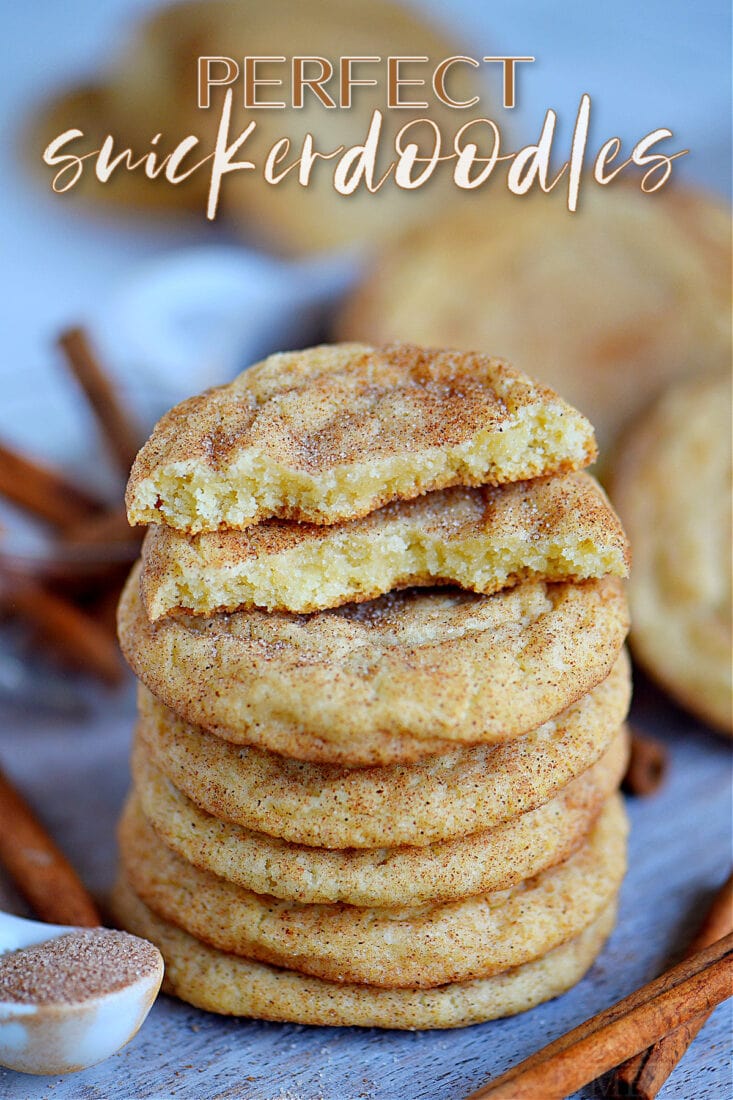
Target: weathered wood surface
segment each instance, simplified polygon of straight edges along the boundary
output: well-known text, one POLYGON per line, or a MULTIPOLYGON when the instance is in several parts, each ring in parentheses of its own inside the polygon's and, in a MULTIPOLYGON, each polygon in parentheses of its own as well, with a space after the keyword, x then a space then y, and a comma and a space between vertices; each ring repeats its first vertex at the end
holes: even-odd
MULTIPOLYGON (((629 802, 632 824, 630 871, 624 887, 619 924, 604 954, 583 982, 568 994, 523 1016, 451 1032, 405 1033, 355 1029, 322 1029, 222 1019, 193 1009, 166 997, 160 999, 139 1036, 124 1050, 100 1066, 69 1078, 31 1078, 0 1069, 0 1096, 5 1100, 296 1100, 455 1100, 658 973, 686 942, 714 892, 730 871, 731 847, 730 746, 673 709, 646 686, 636 695, 635 720, 668 741, 671 752, 670 778, 664 790, 654 798, 629 802)), ((127 755, 133 708, 132 693, 98 698, 93 720, 82 726, 45 722, 16 715, 1 716, 0 760, 19 783, 94 891, 103 892, 114 874, 114 823, 128 782, 127 755)), ((717 1010, 663 1090, 661 1100, 729 1100, 733 1095, 730 1055, 731 1004, 717 1010)), ((578 1093, 585 1100, 600 1100, 610 1093, 603 1079, 578 1093)), ((14 903, 9 889, 4 904, 14 903)))

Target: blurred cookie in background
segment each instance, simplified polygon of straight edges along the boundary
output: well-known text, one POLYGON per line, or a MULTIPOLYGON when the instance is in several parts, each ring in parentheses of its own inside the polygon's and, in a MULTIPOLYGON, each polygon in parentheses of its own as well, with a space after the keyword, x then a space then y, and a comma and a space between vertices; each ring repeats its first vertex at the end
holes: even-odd
MULTIPOLYGON (((416 123, 400 144, 417 143, 422 155, 429 156, 436 140, 431 124, 417 121, 428 117, 440 129, 446 153, 452 153, 453 134, 466 120, 466 112, 443 105, 430 86, 434 70, 442 60, 462 52, 455 42, 414 10, 388 0, 284 0, 262 5, 253 0, 246 5, 230 5, 228 28, 222 39, 239 45, 231 54, 313 55, 331 59, 337 70, 328 88, 339 106, 327 109, 306 93, 302 109, 240 112, 241 125, 256 117, 257 131, 249 144, 250 159, 260 166, 274 143, 287 134, 291 149, 277 166, 278 173, 300 158, 304 137, 312 132, 315 150, 328 153, 342 145, 346 150, 365 143, 374 109, 381 111, 382 119, 374 182, 375 186, 396 157, 395 138, 404 125, 416 123), (427 102, 428 106, 409 109, 388 108, 388 57, 426 57, 428 61, 404 63, 399 71, 404 79, 423 79, 426 85, 400 88, 402 102, 427 102), (354 86, 351 106, 347 108, 338 92, 338 58, 351 56, 382 58, 381 63, 353 62, 354 80, 375 80, 376 87, 354 86)), ((223 192, 223 215, 247 234, 259 233, 263 242, 287 254, 345 247, 370 250, 404 230, 433 216, 457 192, 449 165, 440 165, 431 178, 416 190, 404 190, 395 183, 393 171, 374 194, 361 185, 352 195, 341 195, 334 189, 334 172, 338 158, 316 161, 307 187, 299 183, 297 166, 281 183, 271 185, 242 171, 231 176, 223 192)), ((487 96, 478 70, 459 63, 446 72, 445 85, 449 95, 462 102, 479 94, 482 113, 491 113, 499 107, 498 85, 493 83, 494 97, 487 96)), ((288 100, 288 75, 283 89, 264 89, 268 98, 288 100)), ((288 66, 262 67, 264 76, 288 74, 288 66)), ((413 174, 418 177, 424 166, 417 165, 413 174)), ((318 71, 313 63, 307 71, 318 71)))
MULTIPOLYGON (((120 114, 104 85, 90 83, 67 90, 45 106, 42 111, 30 120, 25 139, 24 157, 36 175, 40 172, 47 174, 48 182, 61 191, 71 179, 71 165, 60 173, 61 165, 46 167, 42 160, 43 151, 54 138, 72 128, 81 130, 85 136, 60 150, 60 155, 70 152, 80 155, 100 149, 106 136, 112 131, 116 139, 116 148, 137 147, 135 134, 130 121, 120 114)), ((58 196, 66 201, 101 204, 107 209, 117 207, 128 213, 154 214, 159 216, 204 218, 208 181, 203 173, 196 173, 187 180, 175 186, 147 177, 142 169, 134 171, 116 170, 104 184, 99 181, 88 163, 73 187, 58 196)), ((150 139, 154 134, 141 135, 143 153, 150 151, 150 139)))
MULTIPOLYGON (((96 86, 72 90, 48 105, 33 124, 29 140, 34 163, 39 166, 42 150, 51 139, 72 126, 85 130, 84 151, 98 150, 102 137, 112 132, 117 150, 128 144, 140 155, 150 151, 152 137, 159 131, 161 156, 190 133, 200 138, 201 146, 186 161, 191 164, 213 150, 226 87, 212 87, 210 109, 198 109, 198 57, 230 57, 237 62, 241 71, 233 86, 230 142, 253 120, 257 126, 233 159, 254 161, 256 168, 229 173, 223 180, 218 219, 230 221, 246 238, 288 254, 348 246, 369 247, 435 212, 455 186, 449 171, 437 171, 430 181, 413 192, 398 188, 392 174, 374 195, 361 188, 347 197, 334 190, 333 176, 338 157, 316 159, 307 188, 299 182, 297 162, 307 133, 313 133, 315 151, 323 154, 365 143, 374 109, 383 116, 375 183, 394 159, 395 136, 405 124, 429 115, 450 142, 462 114, 437 100, 430 83, 437 63, 461 51, 414 10, 383 0, 273 0, 263 5, 254 0, 188 0, 163 6, 141 21, 96 86), (302 108, 292 107, 291 57, 328 58, 335 71, 324 87, 337 104, 335 109, 324 105, 310 88, 304 87, 302 108), (404 80, 424 80, 426 85, 400 88, 403 102, 428 102, 429 108, 387 109, 387 59, 392 56, 425 57, 429 61, 404 63, 399 74, 404 80), (258 63, 256 93, 261 102, 285 101, 285 109, 243 108, 243 60, 246 56, 276 59, 258 63), (276 165, 278 174, 294 166, 276 186, 263 179, 263 166, 270 148, 282 137, 290 138, 289 150, 276 165), (352 106, 341 108, 339 58, 359 57, 352 65, 352 106), (375 79, 376 87, 358 83, 375 79)), ((210 171, 207 163, 184 183, 173 186, 163 179, 148 180, 141 171, 116 171, 110 181, 102 185, 88 168, 70 196, 82 191, 88 199, 144 208, 186 210, 205 217, 210 171)), ((489 110, 476 68, 456 63, 445 76, 447 94, 461 101, 481 93, 483 109, 489 110)), ((429 150, 434 136, 427 123, 413 128, 409 138, 429 150)), ((317 59, 304 62, 303 78, 317 78, 323 71, 317 59)), ((222 76, 223 65, 211 71, 222 76)))
POLYGON ((535 377, 556 387, 593 422, 602 455, 619 431, 672 380, 715 368, 730 357, 730 216, 723 206, 702 194, 665 192, 648 195, 630 186, 587 187, 577 213, 569 214, 562 191, 517 197, 494 187, 401 237, 377 258, 368 277, 346 304, 335 328, 340 339, 368 339, 376 343, 400 339, 432 346, 492 349, 535 377))
POLYGON ((632 614, 632 649, 638 661, 679 703, 710 725, 729 734, 733 733, 733 703, 731 625, 731 381, 726 374, 675 385, 623 438, 611 474, 611 491, 632 543, 633 561, 629 591, 632 614))

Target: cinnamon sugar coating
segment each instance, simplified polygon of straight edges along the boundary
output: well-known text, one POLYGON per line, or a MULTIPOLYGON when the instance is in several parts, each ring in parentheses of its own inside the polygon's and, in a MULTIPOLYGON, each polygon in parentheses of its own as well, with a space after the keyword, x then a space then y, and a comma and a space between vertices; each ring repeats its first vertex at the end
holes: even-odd
POLYGON ((116 991, 160 972, 161 962, 158 950, 149 942, 124 932, 103 928, 77 929, 50 940, 14 951, 0 954, 0 1001, 18 1004, 69 1004, 86 1001, 116 991))

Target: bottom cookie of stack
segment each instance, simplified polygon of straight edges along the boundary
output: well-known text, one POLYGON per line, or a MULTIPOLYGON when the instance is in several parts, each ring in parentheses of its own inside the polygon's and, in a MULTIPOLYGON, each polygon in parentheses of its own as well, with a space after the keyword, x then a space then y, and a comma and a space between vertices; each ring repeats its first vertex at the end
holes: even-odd
POLYGON ((164 990, 199 1008, 222 1014, 312 1025, 377 1027, 410 1030, 459 1027, 521 1013, 565 992, 583 977, 603 948, 616 920, 616 898, 581 933, 539 958, 487 979, 450 983, 434 989, 387 989, 364 985, 333 982, 282 969, 210 947, 154 913, 135 894, 123 877, 115 888, 112 905, 122 926, 156 943, 165 959, 164 990))

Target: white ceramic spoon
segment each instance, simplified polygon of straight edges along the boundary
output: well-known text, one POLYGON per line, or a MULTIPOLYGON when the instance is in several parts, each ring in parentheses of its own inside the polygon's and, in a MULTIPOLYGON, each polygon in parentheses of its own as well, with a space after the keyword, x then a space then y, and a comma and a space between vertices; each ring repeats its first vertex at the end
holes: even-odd
MULTIPOLYGON (((0 992, 0 1065, 23 1072, 35 1074, 59 1074, 83 1069, 105 1059, 126 1044, 137 1032, 147 1015, 157 995, 163 975, 163 960, 156 948, 144 941, 131 937, 144 953, 145 963, 133 979, 119 988, 119 975, 115 976, 112 962, 108 962, 110 988, 72 1002, 65 999, 39 1003, 1 999, 4 994, 0 992)), ((71 933, 94 933, 99 938, 98 965, 105 968, 104 936, 117 943, 119 934, 106 929, 79 928, 41 923, 0 912, 0 960, 4 953, 34 946, 71 933)))

